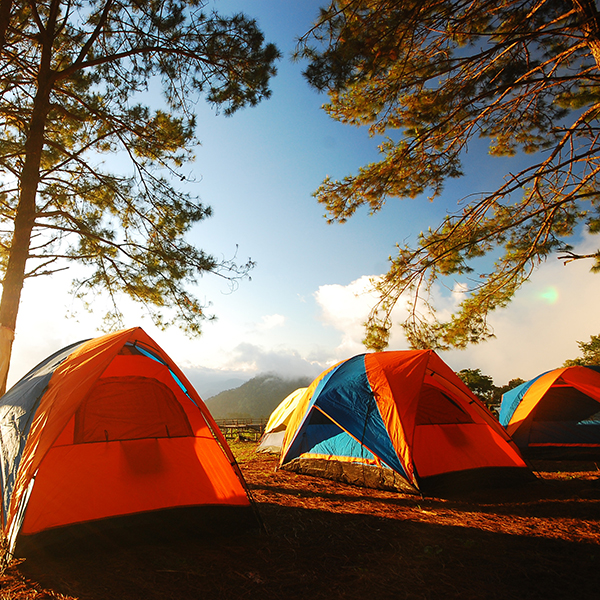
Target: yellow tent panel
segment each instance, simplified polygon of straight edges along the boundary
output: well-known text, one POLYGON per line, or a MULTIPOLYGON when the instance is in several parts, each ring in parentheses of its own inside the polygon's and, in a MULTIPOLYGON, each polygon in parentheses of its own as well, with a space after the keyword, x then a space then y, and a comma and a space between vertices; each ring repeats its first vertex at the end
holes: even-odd
POLYGON ((284 399, 271 414, 266 426, 261 442, 257 448, 257 452, 270 452, 275 453, 280 452, 286 428, 293 412, 307 389, 308 388, 298 388, 284 399))

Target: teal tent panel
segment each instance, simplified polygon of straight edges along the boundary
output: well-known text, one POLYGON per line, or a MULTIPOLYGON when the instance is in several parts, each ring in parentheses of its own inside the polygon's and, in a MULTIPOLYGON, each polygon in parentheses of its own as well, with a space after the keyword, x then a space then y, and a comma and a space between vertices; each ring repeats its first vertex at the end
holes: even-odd
MULTIPOLYGON (((329 456, 343 457, 369 460, 373 460, 374 456, 370 451, 344 431, 332 423, 331 425, 315 425, 310 428, 312 434, 310 448, 307 447, 304 452, 329 456)), ((308 438, 304 441, 308 442, 308 438)))
MULTIPOLYGON (((311 432, 312 427, 325 424, 329 419, 316 413, 321 411, 351 435, 347 437, 357 440, 374 454, 384 463, 406 478, 406 473, 393 446, 379 410, 365 370, 364 355, 358 355, 340 364, 318 385, 311 400, 310 414, 301 425, 289 449, 283 462, 287 462, 299 456, 308 446, 313 447, 316 439, 322 436, 322 430, 311 432)), ((328 447, 333 455, 342 456, 348 451, 349 443, 344 436, 332 435, 332 439, 328 439, 328 447)))
POLYGON ((499 422, 505 427, 507 427, 513 415, 523 398, 534 382, 547 373, 547 372, 541 374, 537 377, 526 382, 514 388, 503 394, 499 414, 499 422))

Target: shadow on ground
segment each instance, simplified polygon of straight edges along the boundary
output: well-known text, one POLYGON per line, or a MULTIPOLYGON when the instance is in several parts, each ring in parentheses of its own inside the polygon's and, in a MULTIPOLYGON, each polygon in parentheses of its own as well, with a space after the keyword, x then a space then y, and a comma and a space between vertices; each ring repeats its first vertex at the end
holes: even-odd
POLYGON ((600 490, 598 472, 568 476, 552 473, 527 487, 460 500, 429 499, 386 492, 377 492, 274 470, 274 459, 258 457, 242 465, 266 531, 206 539, 186 539, 170 544, 151 543, 75 553, 53 553, 29 557, 23 562, 12 565, 2 578, 2 600, 37 600, 51 598, 90 600, 140 600, 243 599, 280 600, 342 598, 362 600, 401 599, 437 600, 458 598, 462 600, 565 599, 591 600, 597 598, 600 581, 600 490))

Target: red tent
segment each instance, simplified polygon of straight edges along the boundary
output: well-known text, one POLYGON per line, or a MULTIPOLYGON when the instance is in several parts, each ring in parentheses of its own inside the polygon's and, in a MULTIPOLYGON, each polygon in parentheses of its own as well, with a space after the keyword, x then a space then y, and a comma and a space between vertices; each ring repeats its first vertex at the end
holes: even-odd
POLYGON ((531 458, 568 459, 600 459, 600 366, 578 366, 558 368, 543 374, 510 390, 503 395, 500 411, 500 421, 524 455, 531 458))

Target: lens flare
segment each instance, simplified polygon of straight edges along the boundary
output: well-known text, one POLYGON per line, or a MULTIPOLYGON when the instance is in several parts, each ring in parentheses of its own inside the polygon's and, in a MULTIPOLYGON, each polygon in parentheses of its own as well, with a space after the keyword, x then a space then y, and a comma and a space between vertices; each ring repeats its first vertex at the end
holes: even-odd
POLYGON ((559 297, 559 292, 554 286, 550 286, 543 291, 539 294, 539 298, 548 304, 554 304, 558 301, 559 297))

